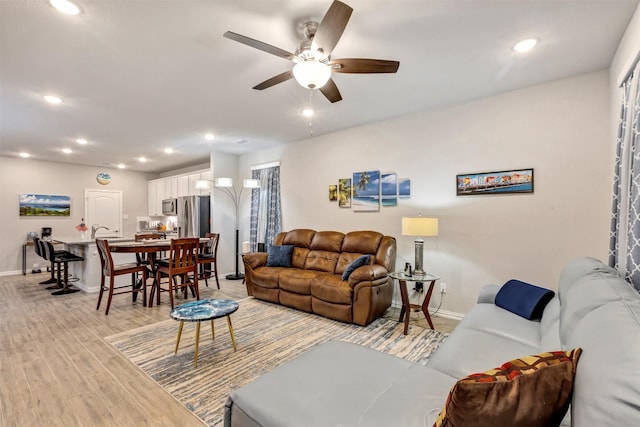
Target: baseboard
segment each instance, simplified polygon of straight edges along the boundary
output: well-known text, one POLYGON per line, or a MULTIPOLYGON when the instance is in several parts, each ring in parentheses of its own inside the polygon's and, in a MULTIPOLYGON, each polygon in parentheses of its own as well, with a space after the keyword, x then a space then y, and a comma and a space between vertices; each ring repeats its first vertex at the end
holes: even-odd
POLYGON ((0 272, 0 276, 6 276, 22 274, 22 271, 20 270, 17 270, 13 271, 6 271, 0 272))

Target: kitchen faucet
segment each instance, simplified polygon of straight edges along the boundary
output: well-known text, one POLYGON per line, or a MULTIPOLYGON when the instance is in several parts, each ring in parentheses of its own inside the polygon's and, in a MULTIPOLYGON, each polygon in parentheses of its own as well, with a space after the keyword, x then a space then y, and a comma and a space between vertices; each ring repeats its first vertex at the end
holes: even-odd
POLYGON ((100 229, 110 230, 109 229, 109 228, 105 226, 101 226, 97 224, 93 224, 95 225, 92 225, 91 238, 92 240, 95 239, 96 232, 100 229))

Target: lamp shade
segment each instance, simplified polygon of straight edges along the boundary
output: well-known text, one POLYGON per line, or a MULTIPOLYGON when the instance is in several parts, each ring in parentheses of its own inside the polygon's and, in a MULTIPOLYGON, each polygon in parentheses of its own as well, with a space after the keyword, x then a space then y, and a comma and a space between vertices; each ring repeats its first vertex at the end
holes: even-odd
POLYGON ((292 72, 297 82, 303 87, 311 89, 318 89, 325 85, 331 76, 331 67, 315 60, 307 60, 298 63, 294 66, 292 72))
POLYGON ((256 179, 244 179, 243 182, 243 187, 246 188, 259 188, 260 186, 260 181, 256 179))
POLYGON ((215 184, 213 184, 217 187, 224 188, 232 187, 233 185, 233 179, 228 177, 222 177, 218 178, 215 178, 215 184))
POLYGON ((416 217, 402 217, 402 235, 412 236, 429 237, 438 235, 438 218, 416 217))

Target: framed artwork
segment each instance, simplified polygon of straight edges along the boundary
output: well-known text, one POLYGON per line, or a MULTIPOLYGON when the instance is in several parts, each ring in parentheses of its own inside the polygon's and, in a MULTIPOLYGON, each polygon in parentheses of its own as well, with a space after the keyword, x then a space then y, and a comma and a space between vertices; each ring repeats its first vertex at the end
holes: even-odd
POLYGON ((337 186, 335 185, 329 185, 329 201, 337 201, 337 186))
POLYGON ((337 194, 339 207, 344 208, 350 208, 351 206, 352 182, 351 178, 344 178, 339 180, 337 194))
POLYGON ((399 198, 410 198, 411 194, 411 183, 410 179, 406 178, 402 178, 399 180, 398 187, 398 194, 399 198))
POLYGON ((383 207, 388 206, 397 206, 398 202, 398 182, 396 173, 386 173, 381 175, 381 203, 383 207))
POLYGON ((380 211, 380 171, 362 171, 362 172, 353 172, 353 179, 352 206, 354 211, 380 211))
POLYGON ((531 167, 530 169, 520 169, 491 172, 474 173, 457 175, 456 179, 457 191, 457 195, 505 194, 508 193, 533 193, 534 189, 534 171, 531 167))
POLYGON ((70 196, 31 194, 19 194, 19 208, 20 216, 53 216, 70 217, 70 196))

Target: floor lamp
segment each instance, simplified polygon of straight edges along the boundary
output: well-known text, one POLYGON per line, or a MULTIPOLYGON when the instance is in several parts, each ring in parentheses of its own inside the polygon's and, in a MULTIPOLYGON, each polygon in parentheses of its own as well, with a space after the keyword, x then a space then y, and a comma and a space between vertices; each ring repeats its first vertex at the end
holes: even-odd
POLYGON ((244 279, 244 274, 240 273, 239 268, 239 219, 239 210, 242 199, 243 190, 246 188, 251 189, 259 188, 260 184, 259 180, 255 179, 243 179, 243 186, 238 189, 233 184, 233 178, 223 177, 212 180, 200 180, 196 182, 196 188, 201 189, 205 189, 209 188, 209 182, 213 182, 215 188, 220 190, 229 196, 233 202, 234 209, 235 241, 235 273, 224 276, 227 280, 239 280, 244 279))
POLYGON ((422 276, 426 274, 423 265, 423 250, 424 242, 423 237, 430 237, 438 235, 438 218, 428 218, 418 216, 420 217, 402 217, 402 234, 409 236, 417 236, 415 243, 415 268, 413 274, 415 276, 422 276))

